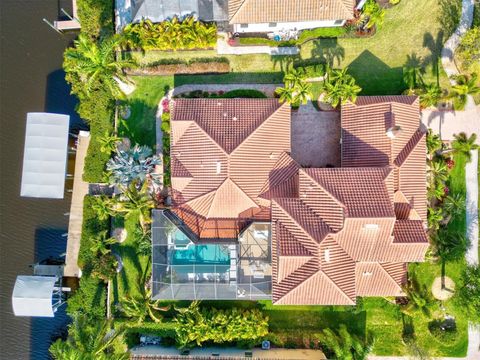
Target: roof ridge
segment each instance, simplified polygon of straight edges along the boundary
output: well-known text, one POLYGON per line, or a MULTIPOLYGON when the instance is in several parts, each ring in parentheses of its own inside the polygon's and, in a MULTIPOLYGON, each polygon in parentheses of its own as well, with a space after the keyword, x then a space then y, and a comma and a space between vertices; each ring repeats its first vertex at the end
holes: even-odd
POLYGON ((242 1, 241 1, 236 10, 234 14, 230 16, 229 22, 233 21, 234 17, 237 15, 240 10, 248 0, 244 0, 242 1))
POLYGON ((375 263, 385 272, 390 280, 397 286, 400 291, 403 291, 402 287, 401 287, 389 272, 383 267, 382 263, 378 262, 375 263))
POLYGON ((404 147, 399 153, 396 158, 393 162, 394 166, 401 167, 406 160, 407 160, 409 156, 418 145, 422 139, 425 134, 426 133, 420 129, 422 128, 418 128, 409 140, 404 147))
MULTIPOLYGON (((355 300, 353 299, 345 293, 345 291, 339 287, 337 283, 330 278, 324 271, 321 271, 322 273, 327 279, 329 281, 343 294, 346 298, 350 300, 354 303, 355 303, 355 300)), ((356 290, 355 288, 355 292, 356 294, 356 290)), ((356 283, 355 286, 356 288, 356 283)))
MULTIPOLYGON (((344 210, 344 219, 345 217, 345 211, 347 210, 345 204, 343 204, 343 202, 332 194, 327 188, 315 179, 306 171, 304 171, 308 169, 300 168, 300 171, 302 171, 320 187, 324 190, 326 194, 332 198, 332 200, 333 200, 338 203, 340 207, 344 210)), ((321 168, 307 168, 312 170, 323 169, 321 168)))
POLYGON ((276 290, 280 293, 279 299, 285 296, 307 280, 312 277, 315 273, 319 272, 318 261, 318 257, 312 257, 312 258, 293 272, 287 276, 281 281, 277 283, 277 286, 281 286, 287 283, 287 285, 293 282, 294 286, 285 290, 285 286, 276 290))

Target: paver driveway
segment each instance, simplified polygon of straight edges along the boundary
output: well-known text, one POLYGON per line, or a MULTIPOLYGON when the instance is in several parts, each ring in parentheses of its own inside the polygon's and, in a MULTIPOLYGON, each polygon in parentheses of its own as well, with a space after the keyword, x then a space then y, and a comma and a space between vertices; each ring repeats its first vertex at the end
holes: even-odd
POLYGON ((310 101, 307 105, 303 106, 297 111, 292 111, 292 156, 301 166, 308 167, 324 167, 328 165, 339 167, 341 159, 340 154, 340 138, 341 134, 340 113, 335 111, 316 111, 310 101))

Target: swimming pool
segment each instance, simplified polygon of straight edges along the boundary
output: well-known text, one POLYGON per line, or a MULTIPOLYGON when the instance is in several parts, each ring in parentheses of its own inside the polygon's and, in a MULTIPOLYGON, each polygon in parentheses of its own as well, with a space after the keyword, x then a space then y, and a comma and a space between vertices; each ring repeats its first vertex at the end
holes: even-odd
POLYGON ((230 265, 230 256, 228 248, 227 246, 216 244, 200 244, 194 245, 192 244, 184 249, 176 249, 172 251, 171 265, 183 265, 196 264, 201 265, 205 264, 226 265, 230 265))

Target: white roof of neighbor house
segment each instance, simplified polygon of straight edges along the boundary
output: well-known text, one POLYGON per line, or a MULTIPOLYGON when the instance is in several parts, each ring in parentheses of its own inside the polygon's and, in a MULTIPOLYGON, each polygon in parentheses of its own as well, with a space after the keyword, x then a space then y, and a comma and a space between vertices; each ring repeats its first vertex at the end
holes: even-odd
POLYGON ((53 198, 60 199, 64 197, 65 176, 66 168, 69 125, 69 115, 46 113, 27 113, 27 120, 24 153, 22 178, 21 187, 21 196, 27 197, 44 198, 53 198))
POLYGON ((35 276, 27 276, 21 275, 17 277, 14 288, 12 298, 12 305, 15 316, 27 316, 50 317, 54 317, 54 311, 52 307, 52 295, 57 277, 35 276))

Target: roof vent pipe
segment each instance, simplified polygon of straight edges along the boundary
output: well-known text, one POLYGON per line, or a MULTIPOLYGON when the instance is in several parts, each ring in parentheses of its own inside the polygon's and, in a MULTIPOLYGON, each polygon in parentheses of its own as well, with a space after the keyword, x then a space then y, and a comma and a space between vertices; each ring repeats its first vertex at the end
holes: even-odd
POLYGON ((324 252, 324 256, 325 262, 330 262, 330 251, 329 249, 325 249, 324 252))
POLYGON ((402 130, 400 126, 394 126, 390 128, 386 131, 387 138, 388 136, 390 139, 394 139, 400 134, 402 130))

